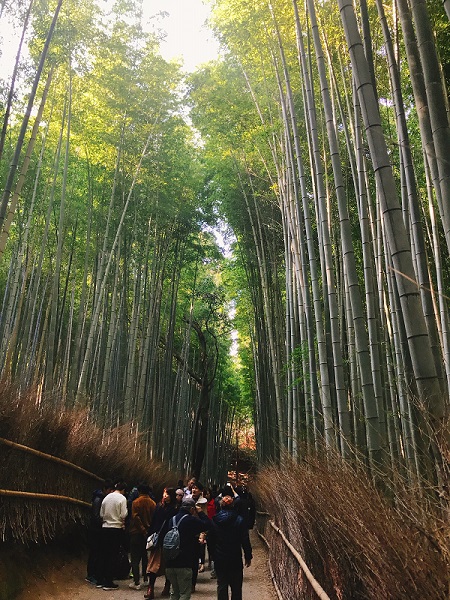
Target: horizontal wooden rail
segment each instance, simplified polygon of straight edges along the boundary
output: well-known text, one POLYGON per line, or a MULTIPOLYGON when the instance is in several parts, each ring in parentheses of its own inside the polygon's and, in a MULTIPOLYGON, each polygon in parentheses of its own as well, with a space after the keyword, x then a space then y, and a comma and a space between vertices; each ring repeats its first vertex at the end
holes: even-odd
POLYGON ((43 452, 39 451, 35 449, 0 437, 0 444, 8 446, 17 450, 25 452, 56 463, 60 464, 85 475, 89 477, 98 481, 102 481, 104 479, 82 468, 75 464, 68 461, 43 452))
POLYGON ((320 600, 330 600, 330 598, 323 589, 314 577, 303 559, 299 553, 289 541, 284 534, 275 524, 271 519, 269 521, 270 526, 280 535, 284 542, 298 562, 304 573, 317 595, 320 600))
MULTIPOLYGON (((272 565, 270 560, 270 556, 269 554, 269 559, 268 561, 270 573, 272 581, 273 584, 279 600, 284 600, 280 589, 276 581, 275 575, 273 571, 272 565)), ((270 546, 268 541, 263 534, 260 533, 257 528, 257 533, 260 538, 264 541, 269 550, 270 546)))
POLYGON ((0 496, 21 497, 31 499, 46 500, 61 501, 79 505, 86 507, 91 508, 91 504, 87 502, 81 500, 66 496, 59 495, 38 493, 32 492, 28 492, 13 490, 0 489, 0 496))

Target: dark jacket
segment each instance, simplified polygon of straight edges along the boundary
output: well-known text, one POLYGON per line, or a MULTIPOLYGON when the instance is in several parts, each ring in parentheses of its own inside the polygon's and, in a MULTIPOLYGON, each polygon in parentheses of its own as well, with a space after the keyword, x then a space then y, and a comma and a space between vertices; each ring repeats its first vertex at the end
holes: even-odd
MULTIPOLYGON (((154 512, 151 523, 148 533, 151 534, 155 532, 159 532, 165 521, 172 518, 178 511, 178 506, 170 504, 168 505, 162 503, 158 503, 154 512)), ((159 546, 162 542, 162 536, 159 536, 159 546)))
POLYGON ((252 560, 252 549, 249 537, 248 529, 244 520, 234 509, 222 509, 212 519, 213 526, 208 534, 208 538, 214 562, 216 563, 238 567, 242 567, 242 550, 244 551, 245 561, 252 560))
MULTIPOLYGON (((198 551, 198 538, 200 533, 209 530, 212 525, 211 520, 202 512, 198 514, 198 518, 193 516, 186 509, 180 509, 175 518, 175 522, 178 523, 184 515, 188 515, 182 521, 179 526, 180 542, 180 551, 177 557, 171 560, 166 560, 166 567, 173 568, 192 568, 193 557, 198 551)), ((172 526, 172 519, 166 523, 162 533, 165 534, 172 526)))
POLYGON ((241 501, 237 504, 236 509, 237 513, 241 515, 245 522, 248 529, 253 529, 255 523, 256 511, 256 507, 255 502, 251 493, 247 492, 242 492, 239 496, 241 501))
POLYGON ((104 498, 103 490, 99 489, 93 492, 92 501, 91 513, 90 520, 90 529, 95 530, 101 531, 102 527, 102 519, 100 516, 100 508, 104 498))

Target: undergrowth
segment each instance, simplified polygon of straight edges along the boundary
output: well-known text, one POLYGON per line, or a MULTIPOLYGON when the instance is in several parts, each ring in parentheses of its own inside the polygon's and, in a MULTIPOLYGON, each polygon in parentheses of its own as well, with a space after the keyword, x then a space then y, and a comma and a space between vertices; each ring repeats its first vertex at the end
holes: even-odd
MULTIPOLYGON (((331 598, 347 600, 405 600, 409 599, 436 600, 448 598, 449 524, 439 506, 432 513, 423 508, 413 495, 409 493, 410 502, 405 502, 409 490, 403 489, 401 501, 387 497, 375 487, 363 470, 354 467, 338 457, 325 460, 309 459, 299 464, 286 460, 281 467, 268 467, 259 473, 254 484, 254 490, 261 506, 274 517, 277 525, 303 557, 313 574, 331 598)), ((296 600, 316 597, 290 552, 282 542, 279 535, 269 525, 267 516, 264 531, 270 543, 272 556, 276 556, 275 577, 284 597, 296 600)))

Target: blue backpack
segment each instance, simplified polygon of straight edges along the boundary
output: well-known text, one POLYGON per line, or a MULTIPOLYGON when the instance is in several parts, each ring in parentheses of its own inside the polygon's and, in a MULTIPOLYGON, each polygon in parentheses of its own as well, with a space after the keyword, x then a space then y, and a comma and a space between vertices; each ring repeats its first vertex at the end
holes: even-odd
POLYGON ((177 557, 180 551, 180 535, 178 529, 179 525, 184 518, 189 515, 185 514, 180 519, 177 524, 175 515, 172 519, 172 526, 165 535, 163 541, 163 546, 162 544, 164 558, 167 560, 172 560, 177 557))

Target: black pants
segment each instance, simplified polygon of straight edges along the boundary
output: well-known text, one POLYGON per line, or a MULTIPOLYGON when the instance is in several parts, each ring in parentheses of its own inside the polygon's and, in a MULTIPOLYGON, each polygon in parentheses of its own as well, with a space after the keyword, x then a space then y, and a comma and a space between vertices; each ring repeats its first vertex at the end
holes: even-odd
POLYGON ((192 558, 193 561, 192 566, 192 585, 193 589, 196 586, 198 577, 198 573, 200 554, 201 549, 200 546, 201 546, 199 541, 195 546, 194 552, 192 558))
POLYGON ((101 527, 95 528, 93 527, 88 530, 88 544, 89 552, 87 566, 87 576, 98 581, 101 573, 101 527))
POLYGON ((102 527, 101 538, 101 567, 100 582, 104 585, 109 585, 113 583, 118 558, 121 545, 123 542, 123 537, 124 533, 122 529, 114 528, 108 528, 102 527))
POLYGON ((243 567, 242 563, 225 563, 217 560, 214 562, 214 566, 217 577, 217 600, 228 600, 228 588, 231 588, 231 600, 242 600, 243 571, 243 567))
POLYGON ((146 534, 130 534, 130 544, 131 564, 133 576, 135 584, 140 584, 140 572, 145 575, 147 567, 146 534), (142 564, 142 570, 139 569, 142 564))

